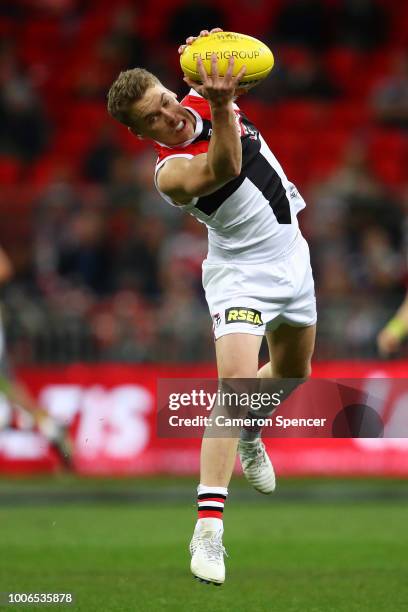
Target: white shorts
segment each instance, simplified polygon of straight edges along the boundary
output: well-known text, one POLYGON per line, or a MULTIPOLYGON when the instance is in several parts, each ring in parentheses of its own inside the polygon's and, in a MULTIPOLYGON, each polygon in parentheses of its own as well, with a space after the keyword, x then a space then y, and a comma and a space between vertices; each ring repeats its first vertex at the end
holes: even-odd
POLYGON ((234 333, 247 333, 257 335, 264 335, 266 331, 275 330, 282 322, 294 326, 310 326, 316 323, 316 302, 314 288, 314 283, 310 261, 309 246, 300 233, 290 251, 283 257, 278 260, 262 264, 232 264, 228 263, 214 264, 203 261, 203 285, 213 322, 214 334, 216 339, 224 335, 234 333))

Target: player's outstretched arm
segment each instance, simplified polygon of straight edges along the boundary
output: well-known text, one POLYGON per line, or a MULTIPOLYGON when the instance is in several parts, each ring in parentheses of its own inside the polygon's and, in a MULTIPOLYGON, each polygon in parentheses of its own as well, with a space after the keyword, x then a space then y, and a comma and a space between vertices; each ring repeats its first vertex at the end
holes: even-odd
POLYGON ((238 83, 245 73, 244 66, 235 77, 232 76, 234 59, 230 58, 227 72, 223 77, 219 75, 216 56, 214 53, 211 63, 211 74, 207 74, 201 58, 196 61, 202 82, 201 86, 185 77, 185 81, 194 88, 209 101, 212 118, 212 133, 207 154, 199 155, 192 159, 180 158, 169 160, 160 171, 158 177, 158 187, 176 202, 183 204, 188 203, 192 198, 210 194, 240 174, 242 162, 242 149, 239 131, 233 106, 234 95, 238 83))
POLYGON ((377 343, 379 351, 382 356, 388 356, 398 350, 404 338, 408 336, 408 291, 405 298, 405 299, 395 315, 379 333, 377 339, 377 343))

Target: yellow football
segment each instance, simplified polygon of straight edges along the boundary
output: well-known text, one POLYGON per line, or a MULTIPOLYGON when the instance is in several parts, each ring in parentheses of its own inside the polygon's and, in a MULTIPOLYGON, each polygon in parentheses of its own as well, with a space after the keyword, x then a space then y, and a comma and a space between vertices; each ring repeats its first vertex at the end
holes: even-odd
POLYGON ((235 58, 233 76, 237 74, 244 64, 246 68, 246 73, 240 82, 240 86, 252 85, 264 79, 272 69, 274 64, 274 58, 270 49, 262 42, 250 36, 232 32, 220 32, 197 38, 192 44, 187 46, 180 57, 180 63, 184 74, 194 81, 202 82, 197 67, 197 58, 201 56, 206 71, 211 74, 211 58, 213 53, 217 55, 219 75, 224 76, 228 66, 228 61, 231 56, 235 58))

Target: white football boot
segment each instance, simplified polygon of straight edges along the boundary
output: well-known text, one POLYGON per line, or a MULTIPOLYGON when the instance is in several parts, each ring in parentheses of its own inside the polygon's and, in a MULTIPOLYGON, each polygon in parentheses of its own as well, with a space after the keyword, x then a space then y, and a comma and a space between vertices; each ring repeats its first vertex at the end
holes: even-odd
POLYGON ((190 566, 191 571, 195 578, 204 583, 212 583, 218 587, 225 582, 225 575, 224 554, 226 555, 225 549, 222 543, 222 529, 215 531, 204 528, 196 528, 189 546, 192 557, 190 566))
POLYGON ((276 482, 274 470, 264 445, 259 437, 253 441, 246 441, 240 440, 238 446, 238 450, 244 475, 250 484, 258 491, 264 494, 270 494, 276 489, 276 482))

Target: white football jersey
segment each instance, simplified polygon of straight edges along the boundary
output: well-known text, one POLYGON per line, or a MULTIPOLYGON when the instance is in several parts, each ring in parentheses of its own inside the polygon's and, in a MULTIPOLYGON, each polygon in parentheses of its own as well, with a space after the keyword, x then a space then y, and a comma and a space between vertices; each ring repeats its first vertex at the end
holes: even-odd
MULTIPOLYGON (((255 263, 278 259, 284 255, 297 238, 299 232, 297 213, 305 207, 305 203, 294 184, 288 180, 282 168, 255 126, 246 118, 237 105, 234 105, 237 121, 237 128, 241 132, 242 152, 242 169, 240 175, 210 195, 194 198, 189 204, 178 207, 191 214, 207 226, 209 243, 207 262, 212 263, 232 262, 255 263)), ((180 102, 196 117, 196 129, 192 139, 175 147, 170 147, 157 143, 159 154, 155 170, 155 182, 157 188, 157 173, 168 160, 177 157, 191 158, 198 154, 207 152, 212 129, 211 122, 211 111, 207 101, 193 90, 180 102)), ((175 205, 170 198, 158 190, 162 197, 171 204, 175 205)))

